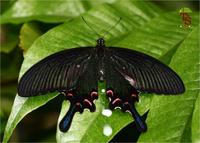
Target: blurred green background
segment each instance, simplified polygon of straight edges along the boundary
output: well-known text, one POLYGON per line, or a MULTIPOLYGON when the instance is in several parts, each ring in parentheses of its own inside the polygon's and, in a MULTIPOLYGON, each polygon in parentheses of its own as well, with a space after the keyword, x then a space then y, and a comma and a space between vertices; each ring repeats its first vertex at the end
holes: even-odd
MULTIPOLYGON (((1 141, 2 141, 4 129, 11 110, 12 105, 16 94, 17 83, 19 71, 23 60, 23 53, 29 48, 31 43, 39 36, 43 34, 50 29, 62 23, 63 22, 42 22, 38 20, 28 20, 25 25, 24 23, 17 24, 14 22, 9 22, 5 24, 1 24, 0 38, 1 46, 1 101, 0 115, 1 121, 1 126, 0 130, 1 136, 1 141), (26 33, 32 33, 32 36, 24 41, 20 40, 21 39, 26 38, 26 33), (22 32, 24 37, 20 37, 22 32)), ((55 142, 56 127, 62 101, 61 97, 57 97, 56 99, 51 101, 47 104, 27 115, 19 124, 15 130, 12 136, 10 141, 24 141, 24 142, 28 141, 55 142)), ((151 1, 155 4, 158 5, 161 9, 165 9, 167 11, 178 11, 182 7, 189 7, 193 11, 199 11, 199 1, 151 1)), ((1 15, 8 11, 11 6, 16 2, 15 0, 5 1, 1 1, 1 15)), ((123 138, 126 131, 124 131, 117 136, 116 136, 114 141, 119 140, 123 138)))

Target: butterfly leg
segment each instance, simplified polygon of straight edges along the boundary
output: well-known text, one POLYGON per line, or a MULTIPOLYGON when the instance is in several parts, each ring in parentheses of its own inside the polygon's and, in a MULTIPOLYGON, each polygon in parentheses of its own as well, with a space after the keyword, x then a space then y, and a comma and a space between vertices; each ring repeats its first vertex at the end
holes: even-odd
POLYGON ((135 90, 133 90, 131 96, 126 97, 128 98, 123 98, 123 96, 119 96, 112 91, 114 90, 107 90, 107 95, 110 99, 110 101, 109 106, 111 110, 113 110, 117 107, 120 107, 121 108, 123 112, 130 112, 135 121, 137 129, 141 132, 145 132, 147 130, 147 126, 145 122, 139 114, 136 109, 134 105, 134 104, 137 100, 138 103, 138 95, 139 93, 135 90))
POLYGON ((66 99, 70 101, 70 107, 67 113, 60 122, 59 125, 60 130, 63 132, 67 132, 69 130, 73 117, 76 112, 83 113, 84 109, 86 108, 90 110, 90 112, 94 112, 96 109, 95 104, 92 102, 96 99, 98 99, 98 96, 97 91, 93 91, 89 94, 91 95, 83 96, 82 96, 76 93, 76 91, 68 91, 67 93, 65 92, 60 93, 64 95, 65 95, 66 99))

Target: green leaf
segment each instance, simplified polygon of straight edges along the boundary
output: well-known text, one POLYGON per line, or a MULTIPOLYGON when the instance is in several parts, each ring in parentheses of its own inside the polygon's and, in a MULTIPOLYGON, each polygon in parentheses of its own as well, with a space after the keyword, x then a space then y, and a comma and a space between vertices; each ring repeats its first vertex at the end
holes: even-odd
POLYGON ((179 12, 180 13, 192 13, 191 9, 188 8, 188 7, 184 7, 180 9, 179 12))
MULTIPOLYGON (((84 17, 89 24, 100 34, 104 33, 109 27, 113 26, 120 17, 122 17, 121 22, 110 31, 109 31, 105 38, 108 45, 125 47, 135 49, 149 54, 155 57, 160 58, 168 53, 178 45, 192 30, 188 29, 187 30, 179 28, 181 21, 178 13, 173 13, 165 14, 155 6, 148 2, 128 1, 125 3, 121 0, 111 5, 107 4, 101 5, 92 9, 85 14, 84 17)), ((70 48, 88 46, 95 46, 95 42, 98 37, 79 17, 71 21, 69 21, 57 27, 52 29, 37 39, 29 49, 26 54, 20 73, 20 78, 24 73, 25 71, 38 61, 45 57, 58 51, 70 48)), ((122 113, 120 110, 115 110, 110 118, 106 118, 101 114, 102 110, 108 106, 106 97, 102 94, 96 102, 97 110, 94 114, 86 111, 82 115, 76 114, 69 132, 65 133, 61 133, 58 128, 57 133, 57 142, 63 142, 68 141, 75 142, 92 142, 96 141, 103 142, 107 142, 121 129, 133 120, 129 114, 122 113), (111 126, 113 130, 111 136, 107 136, 103 135, 102 131, 105 124, 107 124, 111 126)), ((24 116, 33 110, 43 105, 56 96, 56 92, 48 95, 26 98, 16 96, 11 114, 8 121, 4 137, 4 142, 7 142, 15 127, 24 116)), ((137 105, 137 108, 141 114, 145 113, 150 106, 152 96, 140 95, 140 101, 137 105)), ((64 100, 59 121, 67 110, 69 105, 67 101, 64 100)), ((192 27, 195 27, 198 22, 198 16, 194 15, 192 27)))
MULTIPOLYGON (((170 67, 171 67, 180 75, 184 82, 186 87, 186 91, 183 95, 179 96, 154 96, 151 103, 150 107, 150 111, 147 118, 148 131, 140 136, 139 142, 184 142, 191 142, 191 119, 193 114, 193 110, 199 93, 199 61, 198 34, 199 30, 197 26, 186 38, 180 46, 179 46, 170 63, 170 67)), ((193 124, 194 122, 196 127, 199 123, 199 121, 194 121, 197 119, 193 119, 193 124)), ((195 128, 192 133, 195 137, 195 128)))
MULTIPOLYGON (((200 142, 200 119, 199 121, 200 117, 200 93, 199 91, 198 97, 197 97, 195 105, 194 110, 192 117, 192 142, 196 143, 200 142)), ((197 82, 200 80, 198 79, 195 81, 197 82)))
MULTIPOLYGON (((1 19, 1 24, 6 23, 15 23, 15 24, 27 22, 33 20, 37 20, 50 23, 55 23, 62 22, 74 17, 81 15, 92 7, 102 3, 107 2, 106 0, 98 1, 93 2, 92 0, 87 1, 73 0, 61 0, 57 1, 51 0, 46 1, 36 0, 18 0, 13 4, 11 8, 10 8, 0 17, 1 19)), ((113 2, 116 0, 113 0, 109 2, 113 2)))
POLYGON ((14 101, 14 102, 11 113, 7 122, 6 129, 5 127, 3 142, 8 142, 9 138, 10 138, 11 134, 16 126, 19 122, 19 121, 23 119, 24 116, 34 110, 40 106, 44 105, 46 103, 50 100, 56 97, 54 92, 54 95, 53 93, 48 95, 43 96, 39 96, 35 98, 33 97, 27 98, 21 97, 17 95, 14 101))
POLYGON ((18 39, 18 28, 17 26, 9 25, 2 25, 1 28, 0 36, 1 36, 0 42, 1 46, 0 51, 4 53, 8 53, 12 51, 17 45, 19 40, 18 39))
POLYGON ((35 40, 35 39, 39 37, 42 33, 39 28, 37 24, 35 23, 26 23, 21 27, 20 34, 20 41, 19 45, 23 50, 24 51, 26 52, 28 49, 32 44, 35 40))
POLYGON ((0 10, 1 8, 0 14, 1 14, 11 6, 12 6, 12 4, 17 0, 8 0, 4 1, 1 1, 0 10))

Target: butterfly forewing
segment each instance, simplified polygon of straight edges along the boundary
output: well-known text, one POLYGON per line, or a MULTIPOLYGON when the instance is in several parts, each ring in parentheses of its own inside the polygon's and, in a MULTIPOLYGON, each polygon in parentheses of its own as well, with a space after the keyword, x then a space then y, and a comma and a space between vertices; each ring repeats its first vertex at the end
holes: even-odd
POLYGON ((176 94, 183 93, 185 89, 184 90, 184 85, 182 81, 178 75, 171 69, 159 61, 154 58, 139 52, 132 50, 121 48, 109 48, 108 50, 110 57, 109 55, 109 60, 115 65, 114 67, 120 74, 122 76, 130 82, 132 82, 130 84, 138 90, 142 92, 156 93, 161 94, 176 94))
MULTIPOLYGON (((29 69, 22 77, 19 82, 18 90, 18 94, 21 96, 33 96, 38 95, 57 90, 58 91, 67 90, 75 87, 77 82, 81 76, 83 76, 92 60, 94 60, 92 57, 94 49, 89 47, 87 48, 78 48, 66 50, 57 53, 49 56, 44 59, 40 61, 29 69)), ((95 72, 94 70, 90 72, 95 72)))
POLYGON ((88 64, 87 68, 85 69, 86 73, 85 71, 80 78, 79 78, 77 82, 76 87, 80 95, 86 95, 86 96, 90 94, 93 91, 97 91, 98 85, 97 67, 96 60, 92 59, 88 64))

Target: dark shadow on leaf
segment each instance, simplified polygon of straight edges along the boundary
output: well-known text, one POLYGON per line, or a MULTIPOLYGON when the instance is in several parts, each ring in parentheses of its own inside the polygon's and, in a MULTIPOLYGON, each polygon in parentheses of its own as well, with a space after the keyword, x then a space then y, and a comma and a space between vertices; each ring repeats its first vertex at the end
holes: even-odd
MULTIPOLYGON (((138 139, 141 133, 142 132, 140 132, 137 130, 135 122, 132 122, 129 124, 116 134, 112 140, 111 139, 110 143, 123 142, 137 142, 138 139)), ((149 111, 147 111, 142 117, 143 120, 146 120, 147 116, 147 115, 149 111)))

